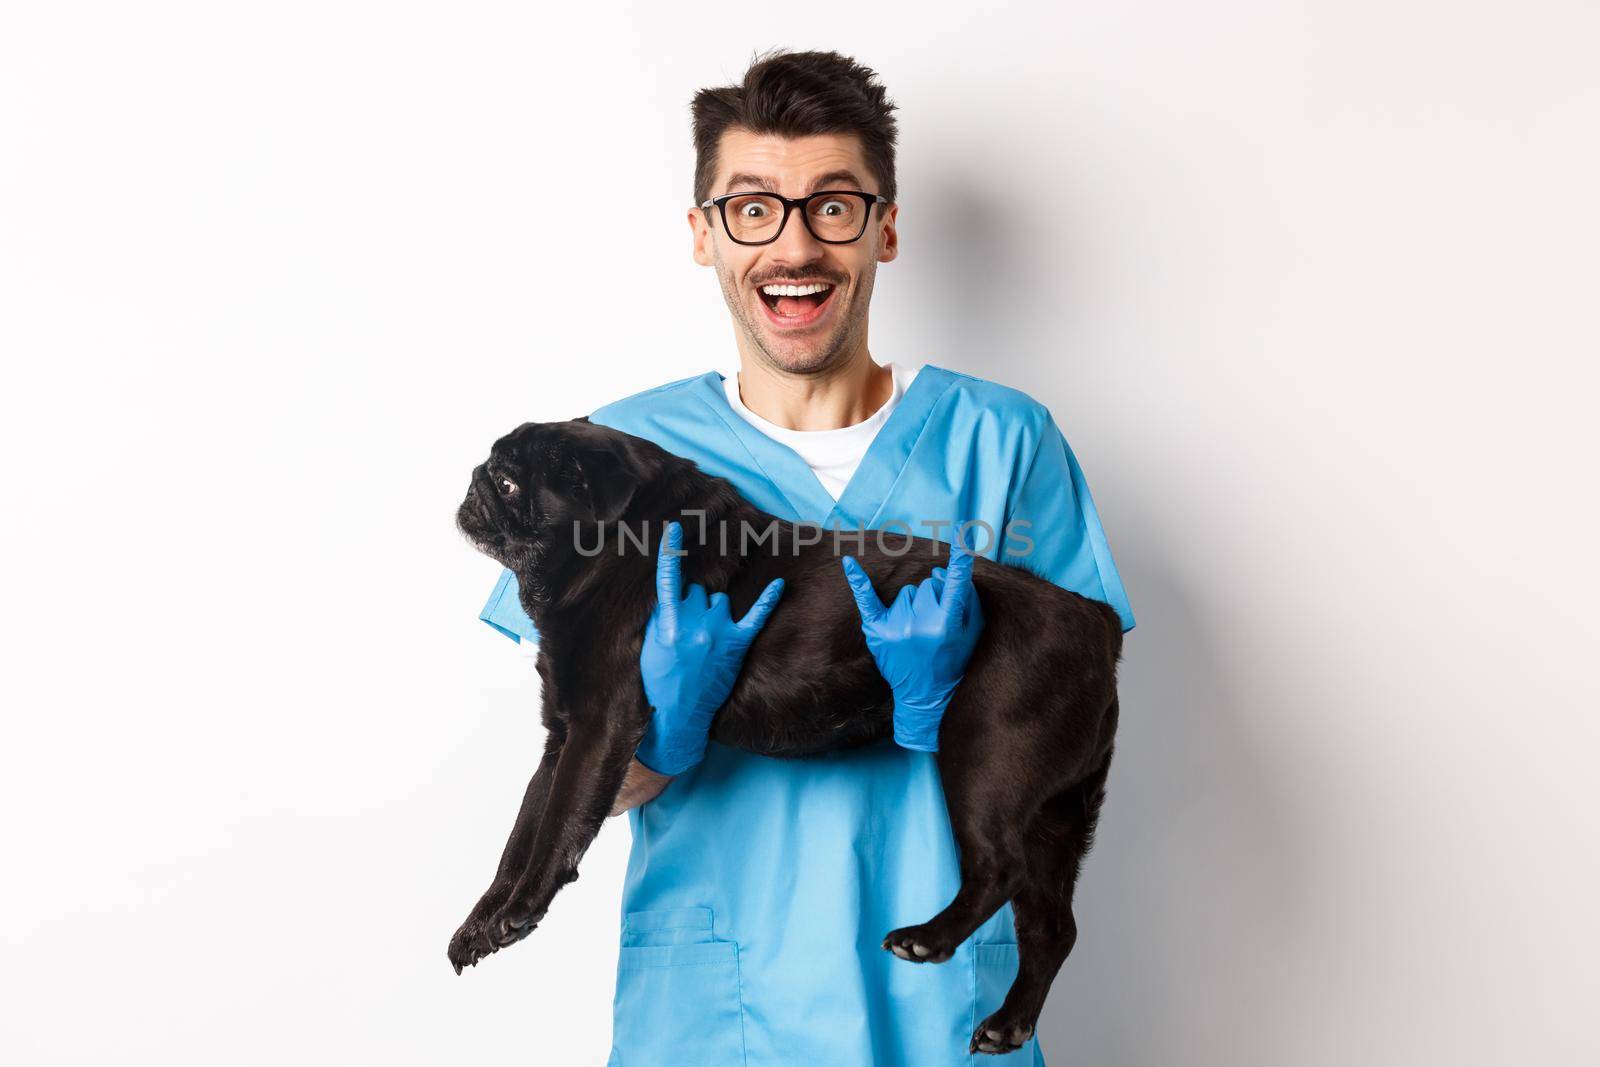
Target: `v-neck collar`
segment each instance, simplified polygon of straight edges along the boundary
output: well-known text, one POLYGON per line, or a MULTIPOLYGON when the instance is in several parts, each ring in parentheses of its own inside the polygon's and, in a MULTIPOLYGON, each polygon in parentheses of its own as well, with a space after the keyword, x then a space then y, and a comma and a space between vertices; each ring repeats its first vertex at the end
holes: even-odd
POLYGON ((931 364, 922 366, 870 444, 859 465, 836 502, 796 450, 762 433, 730 407, 725 393, 725 376, 714 369, 693 382, 692 391, 719 417, 790 506, 794 520, 816 522, 825 527, 871 528, 897 478, 903 470, 937 402, 956 379, 954 373, 931 364))

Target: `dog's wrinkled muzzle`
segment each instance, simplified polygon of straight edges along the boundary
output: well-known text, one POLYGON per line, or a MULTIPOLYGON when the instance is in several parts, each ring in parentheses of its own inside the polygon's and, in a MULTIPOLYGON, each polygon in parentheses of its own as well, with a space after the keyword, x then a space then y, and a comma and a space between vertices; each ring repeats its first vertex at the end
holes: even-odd
POLYGON ((458 529, 481 548, 496 543, 500 540, 500 523, 502 506, 495 491, 485 462, 474 469, 468 492, 463 502, 458 509, 456 520, 458 529))

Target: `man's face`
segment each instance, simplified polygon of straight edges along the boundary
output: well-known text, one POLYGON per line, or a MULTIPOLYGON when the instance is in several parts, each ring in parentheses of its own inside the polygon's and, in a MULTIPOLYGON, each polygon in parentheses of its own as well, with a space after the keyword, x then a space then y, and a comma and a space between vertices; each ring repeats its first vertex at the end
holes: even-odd
MULTIPOLYGON (((792 211, 776 241, 756 246, 738 244, 729 237, 717 210, 690 209, 696 263, 714 266, 740 338, 741 351, 787 373, 814 373, 845 363, 866 342, 868 310, 877 265, 897 256, 896 204, 870 208, 866 231, 858 241, 846 244, 822 243, 809 232, 798 210, 792 211), (816 298, 776 298, 762 292, 763 285, 820 282, 833 286, 824 303, 814 308, 816 298)), ((712 183, 711 196, 734 192, 774 192, 795 199, 826 188, 880 193, 864 162, 857 134, 829 134, 790 139, 772 135, 756 135, 735 126, 721 138, 717 179, 712 183)), ((866 206, 857 198, 852 203, 858 211, 866 206)), ((734 220, 734 204, 729 204, 729 219, 734 220)))

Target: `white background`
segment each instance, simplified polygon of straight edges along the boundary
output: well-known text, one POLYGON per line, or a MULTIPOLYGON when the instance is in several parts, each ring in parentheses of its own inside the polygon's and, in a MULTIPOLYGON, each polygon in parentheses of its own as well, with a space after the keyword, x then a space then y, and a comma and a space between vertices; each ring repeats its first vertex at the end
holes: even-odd
POLYGON ((474 617, 498 571, 453 531, 453 511, 490 441, 522 420, 571 418, 639 389, 737 362, 714 275, 690 261, 688 100, 770 46, 838 48, 879 71, 900 109, 901 260, 880 271, 870 350, 878 361, 932 362, 1020 387, 1050 406, 1086 469, 1139 621, 1124 662, 1124 724, 1102 831, 1081 883, 1079 947, 1052 991, 1041 1033, 1051 1065, 1589 1065, 1596 1062, 1596 543, 1597 11, 1590 3, 1220 1, 1206 4, 816 5, 13 4, 0 17, 0 299, 4 728, 0 749, 0 1058, 14 1064, 601 1064, 608 1042, 626 822, 613 819, 535 937, 458 979, 443 949, 491 873, 540 743, 532 665, 474 617))

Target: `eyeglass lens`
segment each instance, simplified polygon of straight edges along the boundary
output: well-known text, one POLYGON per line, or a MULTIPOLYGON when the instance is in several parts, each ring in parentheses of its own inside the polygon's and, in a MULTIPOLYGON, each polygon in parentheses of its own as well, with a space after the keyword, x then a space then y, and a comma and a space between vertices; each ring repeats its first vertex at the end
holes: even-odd
MULTIPOLYGON (((806 208, 813 233, 822 240, 846 241, 856 239, 865 229, 866 205, 862 199, 852 195, 830 196, 823 195, 812 200, 806 208)), ((760 241, 774 236, 784 216, 784 205, 772 196, 752 193, 734 197, 725 203, 725 219, 730 233, 735 239, 743 241, 760 241)))

